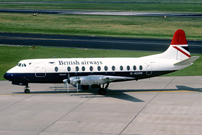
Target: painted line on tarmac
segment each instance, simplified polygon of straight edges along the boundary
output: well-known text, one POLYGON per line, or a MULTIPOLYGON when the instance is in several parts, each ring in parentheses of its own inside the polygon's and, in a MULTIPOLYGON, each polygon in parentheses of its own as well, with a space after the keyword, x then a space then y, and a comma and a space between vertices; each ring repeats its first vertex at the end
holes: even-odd
MULTIPOLYGON (((70 95, 75 94, 73 95, 81 94, 85 95, 90 94, 92 93, 87 93, 88 92, 84 93, 57 93, 51 92, 53 93, 28 93, 30 94, 25 93, 21 93, 17 94, 18 93, 14 94, 16 93, 4 94, 0 94, 0 96, 7 95, 44 95, 57 94, 57 95, 60 94, 65 94, 70 95)), ((93 95, 94 94, 92 94, 92 95, 93 95)))
MULTIPOLYGON (((63 92, 59 93, 53 93, 55 92, 46 93, 39 93, 35 92, 37 93, 28 93, 30 94, 25 93, 21 93, 17 94, 18 93, 14 94, 16 93, 6 94, 0 94, 0 96, 9 95, 45 95, 58 94, 56 95, 60 94, 63 95, 61 94, 74 95, 82 95, 80 94, 84 95, 88 95, 90 94, 94 95, 94 94, 89 92, 75 93, 71 92, 73 93, 61 93, 63 92)), ((159 91, 158 90, 154 91, 148 91, 150 90, 146 91, 142 90, 144 91, 138 91, 124 92, 122 93, 132 93, 130 92, 135 93, 139 93, 144 92, 144 93, 146 92, 202 92, 202 91, 198 90, 192 91, 194 90, 172 90, 168 91, 170 90, 163 91, 159 90, 159 91)), ((110 95, 113 95, 113 92, 111 91, 110 95)), ((116 92, 118 92, 117 90, 116 92)), ((114 94, 116 94, 115 92, 114 94)), ((97 95, 99 95, 98 93, 97 95)))
POLYGON ((146 91, 142 90, 144 91, 136 91, 139 92, 197 92, 199 91, 186 90, 167 90, 165 91, 166 90, 161 90, 151 91, 153 90, 149 91, 151 90, 146 91))

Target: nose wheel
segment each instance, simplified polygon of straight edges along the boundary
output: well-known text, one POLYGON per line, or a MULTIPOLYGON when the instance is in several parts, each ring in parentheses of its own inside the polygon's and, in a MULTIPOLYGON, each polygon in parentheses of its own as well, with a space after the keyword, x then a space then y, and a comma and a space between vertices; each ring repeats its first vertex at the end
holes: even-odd
POLYGON ((27 84, 24 89, 24 93, 30 93, 30 90, 28 89, 29 87, 27 84))
POLYGON ((30 90, 29 89, 25 89, 24 92, 25 93, 30 93, 30 90))

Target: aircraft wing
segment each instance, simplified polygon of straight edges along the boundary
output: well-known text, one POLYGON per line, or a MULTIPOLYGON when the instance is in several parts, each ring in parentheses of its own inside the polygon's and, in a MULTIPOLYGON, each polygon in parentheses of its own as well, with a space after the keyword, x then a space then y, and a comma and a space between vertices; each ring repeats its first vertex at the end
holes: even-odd
POLYGON ((174 64, 176 66, 189 65, 191 64, 201 56, 193 56, 189 58, 181 61, 174 64))
POLYGON ((136 79, 132 77, 128 77, 114 76, 103 76, 102 79, 108 81, 106 80, 110 81, 121 80, 132 80, 136 79))
POLYGON ((68 79, 64 79, 63 81, 66 85, 67 83, 67 82, 71 84, 74 85, 79 83, 81 85, 88 85, 99 84, 103 84, 108 83, 114 81, 118 81, 133 80, 136 78, 132 77, 127 77, 117 76, 113 76, 97 75, 90 75, 88 76, 84 76, 70 77, 69 82, 68 81, 68 79))

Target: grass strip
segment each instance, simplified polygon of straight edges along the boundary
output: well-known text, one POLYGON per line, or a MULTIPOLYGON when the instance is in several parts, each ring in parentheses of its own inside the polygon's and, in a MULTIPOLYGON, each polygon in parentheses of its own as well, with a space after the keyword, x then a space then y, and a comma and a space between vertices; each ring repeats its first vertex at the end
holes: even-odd
POLYGON ((202 40, 202 28, 201 21, 202 23, 202 18, 188 18, 166 17, 167 18, 159 17, 145 17, 123 16, 101 16, 79 15, 63 15, 41 14, 36 15, 38 16, 33 16, 33 14, 20 14, 4 13, 0 13, 0 32, 21 33, 30 33, 51 34, 74 35, 88 35, 103 36, 126 37, 131 37, 154 38, 167 38, 171 39, 174 32, 178 29, 182 29, 186 32, 187 39, 191 39, 202 40))
MULTIPOLYGON (((85 2, 86 3, 90 2, 91 3, 95 2, 96 4, 96 2, 101 3, 114 2, 112 3, 117 2, 139 2, 137 3, 144 2, 148 3, 151 2, 158 2, 156 3, 164 2, 171 3, 169 2, 182 3, 197 3, 195 2, 199 3, 202 1, 200 0, 185 0, 181 1, 171 0, 148 0, 150 1, 146 0, 101 0, 103 1, 99 0, 79 0, 75 1, 71 0, 61 0, 58 2, 66 2, 77 3, 81 3, 85 2)), ((18 1, 23 2, 29 2, 31 1, 29 0, 1 0, 1 2, 20 2, 18 1)), ((53 0, 33 0, 31 2, 54 2, 54 3, 57 1, 53 0)))
POLYGON ((123 3, 119 2, 111 2, 113 3, 105 2, 94 2, 90 1, 92 2, 85 2, 77 3, 73 2, 67 3, 21 3, 1 3, 0 5, 0 9, 23 9, 42 10, 71 10, 98 11, 138 11, 157 12, 177 12, 196 13, 201 13, 202 11, 202 3, 200 2, 184 2, 176 2, 172 1, 168 2, 169 1, 159 2, 153 2, 155 3, 149 2, 142 2, 144 3, 138 2, 137 3, 127 2, 123 3))

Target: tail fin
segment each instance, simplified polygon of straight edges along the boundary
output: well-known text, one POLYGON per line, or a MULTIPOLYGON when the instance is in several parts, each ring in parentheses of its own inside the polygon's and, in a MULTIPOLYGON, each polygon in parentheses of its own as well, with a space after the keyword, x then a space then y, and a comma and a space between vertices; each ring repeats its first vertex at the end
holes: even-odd
POLYGON ((169 59, 180 60, 184 60, 188 58, 190 58, 190 54, 186 38, 185 33, 182 29, 179 29, 174 33, 173 38, 169 47, 164 53, 162 53, 161 57, 169 59))

